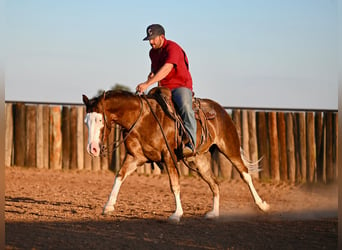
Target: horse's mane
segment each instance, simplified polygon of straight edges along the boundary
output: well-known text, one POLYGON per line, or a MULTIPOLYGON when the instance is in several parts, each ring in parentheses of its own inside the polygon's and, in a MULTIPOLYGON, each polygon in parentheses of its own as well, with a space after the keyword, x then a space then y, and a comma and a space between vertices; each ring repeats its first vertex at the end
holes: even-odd
POLYGON ((109 90, 103 93, 103 94, 105 97, 105 99, 108 98, 120 95, 120 96, 131 97, 129 96, 134 96, 134 94, 132 92, 124 90, 109 90))
POLYGON ((108 90, 97 96, 96 96, 89 100, 88 105, 88 106, 93 107, 98 105, 99 103, 103 98, 106 99, 114 97, 122 96, 125 97, 130 97, 135 95, 131 92, 123 90, 108 90))

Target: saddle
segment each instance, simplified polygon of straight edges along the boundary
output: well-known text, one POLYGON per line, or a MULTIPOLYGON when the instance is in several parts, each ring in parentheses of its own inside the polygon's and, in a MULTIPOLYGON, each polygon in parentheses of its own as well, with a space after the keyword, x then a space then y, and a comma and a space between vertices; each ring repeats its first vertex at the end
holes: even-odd
MULTIPOLYGON (((165 114, 175 121, 176 125, 176 130, 178 130, 180 135, 184 138, 185 137, 184 141, 188 140, 189 136, 184 126, 183 122, 176 109, 172 100, 171 90, 167 88, 163 87, 155 87, 149 91, 148 96, 153 98, 159 103, 165 114)), ((206 142, 210 136, 207 124, 207 120, 211 120, 216 117, 216 113, 212 106, 202 99, 193 97, 192 105, 195 115, 196 120, 198 121, 201 126, 201 138, 199 146, 206 142)))

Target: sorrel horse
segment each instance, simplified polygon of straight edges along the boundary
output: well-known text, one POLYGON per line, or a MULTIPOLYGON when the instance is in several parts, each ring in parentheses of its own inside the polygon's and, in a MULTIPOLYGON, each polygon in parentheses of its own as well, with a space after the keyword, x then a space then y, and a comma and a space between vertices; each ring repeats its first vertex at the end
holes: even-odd
MULTIPOLYGON (((104 214, 114 211, 114 207, 121 186, 125 179, 140 166, 147 162, 163 163, 169 176, 170 186, 175 198, 176 210, 168 219, 178 222, 183 214, 180 195, 179 173, 174 161, 176 157, 175 149, 177 148, 175 125, 174 121, 162 110, 156 99, 150 96, 142 97, 129 92, 121 91, 107 91, 101 95, 89 100, 87 96, 83 95, 83 101, 86 106, 86 115, 85 122, 88 128, 88 141, 87 152, 95 157, 100 155, 101 144, 109 133, 112 124, 117 123, 123 127, 127 155, 118 173, 115 177, 113 188, 103 210, 104 214)), ((222 154, 231 161, 247 184, 257 206, 263 211, 268 211, 269 205, 260 198, 252 182, 252 178, 248 171, 248 167, 241 156, 239 136, 233 122, 227 112, 216 102, 206 99, 200 100, 210 106, 216 113, 216 118, 207 121, 208 130, 210 135, 207 140, 198 147, 196 155, 191 161, 184 160, 190 168, 198 172, 202 179, 207 182, 213 194, 213 209, 206 214, 206 218, 214 218, 219 216, 219 186, 211 170, 210 157, 210 149, 214 144, 222 154)), ((197 142, 200 142, 201 130, 197 130, 197 142)))

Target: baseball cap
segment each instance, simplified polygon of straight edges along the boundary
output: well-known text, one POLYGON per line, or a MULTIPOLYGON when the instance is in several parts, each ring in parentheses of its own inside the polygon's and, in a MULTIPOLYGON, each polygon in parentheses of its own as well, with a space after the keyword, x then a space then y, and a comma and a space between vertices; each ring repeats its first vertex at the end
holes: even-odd
POLYGON ((146 30, 147 36, 143 39, 144 41, 149 40, 159 35, 165 35, 165 31, 163 27, 159 24, 151 24, 153 25, 149 25, 146 30))

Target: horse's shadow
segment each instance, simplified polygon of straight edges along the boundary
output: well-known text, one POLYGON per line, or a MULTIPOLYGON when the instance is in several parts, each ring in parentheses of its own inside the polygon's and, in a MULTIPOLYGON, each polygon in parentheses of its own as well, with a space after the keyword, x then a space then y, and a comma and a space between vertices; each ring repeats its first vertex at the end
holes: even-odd
POLYGON ((83 221, 60 221, 46 222, 42 221, 28 222, 6 222, 6 246, 15 249, 132 249, 281 249, 288 248, 309 249, 316 248, 337 249, 337 221, 308 220, 278 221, 251 220, 247 221, 210 220, 196 217, 183 217, 181 223, 175 224, 168 223, 167 220, 132 218, 128 218, 117 216, 111 216, 83 221), (318 241, 317 234, 324 229, 325 237, 318 241))

